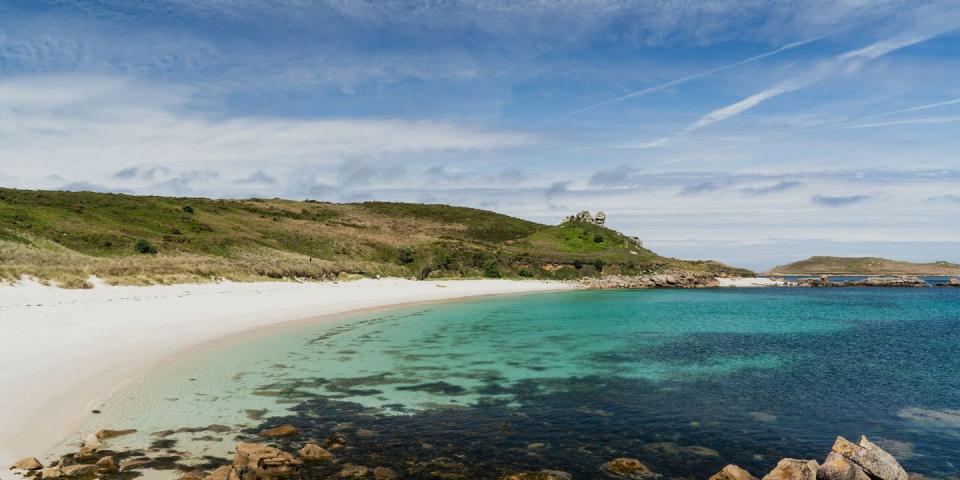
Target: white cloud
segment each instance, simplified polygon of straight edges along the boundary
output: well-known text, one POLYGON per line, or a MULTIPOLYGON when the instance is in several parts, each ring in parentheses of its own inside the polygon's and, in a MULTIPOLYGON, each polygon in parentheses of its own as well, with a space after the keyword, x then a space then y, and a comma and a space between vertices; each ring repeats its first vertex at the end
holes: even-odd
POLYGON ((524 145, 535 140, 527 135, 471 127, 448 122, 383 119, 295 119, 247 116, 223 118, 194 111, 188 91, 129 81, 113 77, 70 77, 25 78, 0 81, 0 154, 8 174, 37 178, 54 173, 67 177, 94 181, 123 169, 139 165, 160 166, 182 170, 213 169, 230 172, 242 169, 246 176, 251 169, 279 165, 291 168, 297 165, 334 165, 346 159, 396 157, 452 152, 478 152, 524 145))

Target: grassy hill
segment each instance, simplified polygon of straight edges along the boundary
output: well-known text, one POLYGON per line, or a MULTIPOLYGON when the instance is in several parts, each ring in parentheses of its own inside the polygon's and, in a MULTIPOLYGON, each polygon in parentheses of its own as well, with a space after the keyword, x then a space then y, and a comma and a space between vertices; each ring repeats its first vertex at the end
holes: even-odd
POLYGON ((83 287, 91 274, 119 284, 169 283, 213 279, 254 280, 269 278, 329 279, 353 275, 413 276, 420 278, 518 277, 569 279, 610 273, 641 274, 674 271, 714 272, 719 274, 750 275, 748 271, 736 269, 714 262, 691 262, 661 257, 611 229, 577 221, 553 227, 478 209, 450 206, 376 202, 343 204, 275 199, 220 200, 77 192, 0 189, 0 279, 13 280, 25 274, 70 287, 83 287))
POLYGON ((943 275, 960 275, 960 265, 942 261, 931 263, 915 263, 899 261, 876 257, 843 257, 815 256, 805 260, 773 268, 769 273, 785 275, 789 274, 800 275, 943 275))

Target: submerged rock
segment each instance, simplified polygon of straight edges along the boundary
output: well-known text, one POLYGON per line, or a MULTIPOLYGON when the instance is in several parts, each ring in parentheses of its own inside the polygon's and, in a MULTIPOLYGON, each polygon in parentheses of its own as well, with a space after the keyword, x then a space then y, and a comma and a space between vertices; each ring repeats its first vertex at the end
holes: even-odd
POLYGON ((265 430, 260 432, 260 435, 266 437, 283 437, 295 435, 299 432, 299 429, 291 425, 283 425, 265 430))
POLYGON ((389 468, 383 467, 377 467, 373 469, 373 476, 375 480, 395 480, 399 477, 397 473, 393 470, 389 468))
POLYGON ((327 461, 333 459, 333 454, 320 446, 312 443, 307 443, 299 452, 300 458, 307 461, 327 461))
POLYGON ((763 478, 763 480, 816 480, 819 465, 813 460, 802 460, 786 458, 781 460, 774 469, 763 478))
POLYGON ((861 436, 857 445, 841 437, 837 437, 832 450, 841 455, 862 468, 867 474, 880 480, 907 480, 908 476, 906 472, 900 465, 893 456, 869 441, 866 436, 861 436))
POLYGON ((662 476, 654 472, 639 460, 631 458, 617 458, 603 464, 600 468, 605 475, 610 478, 636 480, 649 480, 661 478, 662 476))
POLYGON ((758 479, 742 468, 734 464, 730 464, 726 466, 719 472, 711 476, 709 480, 758 480, 758 479))
POLYGON ((573 480, 573 476, 566 472, 555 470, 542 470, 537 472, 528 472, 512 474, 501 477, 501 480, 573 480))
POLYGON ((20 460, 13 464, 10 468, 11 470, 15 469, 32 471, 33 470, 38 470, 43 468, 43 465, 36 458, 32 457, 28 457, 20 460))
POLYGON ((340 478, 361 478, 366 477, 370 470, 367 466, 353 465, 346 465, 338 472, 337 477, 340 478))

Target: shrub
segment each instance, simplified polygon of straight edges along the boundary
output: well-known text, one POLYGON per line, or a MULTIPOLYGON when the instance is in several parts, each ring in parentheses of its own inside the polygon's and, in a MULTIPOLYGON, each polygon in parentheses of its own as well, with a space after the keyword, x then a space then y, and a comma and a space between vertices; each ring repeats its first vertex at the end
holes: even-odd
POLYGON ((602 271, 605 265, 605 263, 603 259, 598 258, 593 261, 593 265, 596 269, 598 271, 602 271))
POLYGON ((496 263, 491 261, 487 263, 484 267, 484 272, 483 270, 484 277, 491 278, 501 278, 501 273, 499 267, 496 263))
POLYGON ((186 205, 182 207, 182 210, 187 213, 192 214, 194 213, 194 209, 190 205, 186 205))
POLYGON ((139 239, 136 243, 134 247, 136 252, 142 254, 155 254, 158 252, 156 247, 148 241, 144 239, 139 239))
POLYGON ((525 267, 519 269, 518 274, 519 276, 524 277, 533 277, 534 273, 529 269, 525 267))
POLYGON ((604 237, 603 235, 598 233, 599 234, 594 235, 593 240, 596 243, 601 243, 604 241, 604 237))
POLYGON ((402 248, 399 250, 398 257, 399 261, 404 264, 408 264, 414 262, 414 256, 412 250, 408 248, 402 248))

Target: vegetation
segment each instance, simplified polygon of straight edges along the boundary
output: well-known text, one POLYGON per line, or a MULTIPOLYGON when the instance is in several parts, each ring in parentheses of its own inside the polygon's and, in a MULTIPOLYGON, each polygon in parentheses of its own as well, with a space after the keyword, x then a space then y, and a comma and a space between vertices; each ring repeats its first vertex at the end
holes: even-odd
POLYGON ((815 256, 805 260, 773 268, 769 273, 783 275, 920 275, 960 275, 960 265, 942 261, 930 263, 915 263, 899 261, 876 257, 845 257, 815 256))
POLYGON ((349 275, 431 278, 544 278, 567 279, 605 274, 645 274, 680 270, 745 275, 752 273, 713 262, 691 262, 661 257, 613 230, 581 221, 549 226, 482 210, 453 206, 374 202, 343 204, 275 199, 221 200, 94 193, 0 189, 0 279, 12 280, 26 274, 67 286, 83 286, 92 274, 112 283, 133 284, 165 283, 221 279, 243 280, 276 279, 331 279, 349 275))

